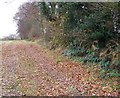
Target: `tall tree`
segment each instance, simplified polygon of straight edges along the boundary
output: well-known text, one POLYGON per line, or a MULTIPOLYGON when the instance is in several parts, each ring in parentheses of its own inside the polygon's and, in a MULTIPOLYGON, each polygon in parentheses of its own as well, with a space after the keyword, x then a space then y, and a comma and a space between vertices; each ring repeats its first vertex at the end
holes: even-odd
POLYGON ((25 3, 19 7, 19 9, 18 14, 17 12, 14 18, 15 21, 17 21, 18 29, 18 33, 20 33, 20 34, 23 39, 26 38, 39 37, 39 36, 42 31, 40 27, 41 26, 40 22, 41 24, 41 19, 39 13, 38 7, 37 7, 35 2, 29 3, 30 2, 26 3, 25 3))

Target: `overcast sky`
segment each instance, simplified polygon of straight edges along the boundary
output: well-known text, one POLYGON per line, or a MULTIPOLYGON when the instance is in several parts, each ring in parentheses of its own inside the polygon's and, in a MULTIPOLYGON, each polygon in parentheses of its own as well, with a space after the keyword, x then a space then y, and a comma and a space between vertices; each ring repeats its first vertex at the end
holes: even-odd
POLYGON ((17 29, 16 23, 14 21, 13 23, 13 18, 16 12, 17 12, 20 5, 25 2, 29 0, 0 0, 0 38, 4 36, 6 36, 10 34, 15 34, 17 29))

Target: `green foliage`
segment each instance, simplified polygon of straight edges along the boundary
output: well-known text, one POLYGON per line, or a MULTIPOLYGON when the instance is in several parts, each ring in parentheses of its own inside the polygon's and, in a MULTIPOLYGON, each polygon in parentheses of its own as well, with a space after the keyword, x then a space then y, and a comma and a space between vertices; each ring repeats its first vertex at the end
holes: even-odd
POLYGON ((48 19, 52 18, 51 17, 50 15, 51 15, 49 7, 47 6, 45 2, 38 2, 38 6, 40 7, 41 14, 44 16, 48 19))
POLYGON ((120 72, 119 74, 116 70, 110 69, 109 69, 106 75, 107 76, 114 77, 112 76, 116 77, 120 77, 120 72))
POLYGON ((64 52, 65 57, 66 56, 74 56, 78 54, 79 52, 79 50, 71 49, 67 50, 64 52))
POLYGON ((111 65, 116 67, 119 68, 120 68, 120 60, 114 60, 111 65))
MULTIPOLYGON (((86 3, 78 2, 80 3, 71 2, 73 3, 65 2, 51 2, 47 3, 45 2, 41 2, 43 3, 38 3, 38 5, 40 8, 41 13, 45 16, 47 20, 52 22, 52 24, 56 24, 58 29, 63 29, 63 32, 52 32, 57 33, 57 34, 54 34, 54 40, 50 41, 56 44, 61 44, 60 41, 62 40, 64 41, 62 41, 65 46, 69 46, 72 42, 73 44, 73 40, 78 40, 79 43, 82 39, 85 39, 89 41, 93 41, 97 40, 98 42, 98 47, 101 48, 105 47, 106 42, 110 40, 115 35, 114 32, 112 14, 111 9, 116 11, 117 3, 109 3, 111 4, 105 3, 86 3), (58 36, 56 36, 58 33, 63 33, 60 37, 59 39, 58 36), (57 4, 58 8, 55 7, 57 4), (60 28, 61 26, 62 24, 62 28, 60 28), (55 23, 58 22, 58 24, 55 23), (57 15, 56 13, 57 10, 57 15), (59 20, 61 21, 58 21, 59 20)), ((60 45, 56 45, 58 46, 60 45)))
MULTIPOLYGON (((78 49, 72 46, 71 45, 71 49, 69 46, 69 49, 64 52, 64 55, 69 56, 70 56, 75 60, 80 61, 82 63, 87 63, 85 64, 90 63, 96 63, 96 65, 99 65, 100 73, 99 79, 100 78, 105 78, 106 76, 113 77, 113 76, 115 77, 119 77, 120 75, 118 72, 119 72, 120 66, 120 60, 118 60, 110 61, 112 60, 108 58, 107 54, 105 54, 106 56, 102 58, 101 58, 98 56, 96 56, 96 53, 98 53, 99 48, 94 50, 92 49, 90 50, 89 48, 86 52, 84 48, 80 48, 80 50, 78 47, 78 49), (79 55, 81 53, 84 55, 79 55)), ((114 48, 116 48, 115 46, 114 48)))

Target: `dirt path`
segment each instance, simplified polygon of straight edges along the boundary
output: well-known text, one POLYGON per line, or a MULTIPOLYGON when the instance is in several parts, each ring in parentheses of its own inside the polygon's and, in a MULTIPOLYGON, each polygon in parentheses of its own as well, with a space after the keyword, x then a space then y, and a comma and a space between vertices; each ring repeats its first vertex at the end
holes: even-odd
POLYGON ((89 75, 77 64, 69 62, 60 62, 57 65, 54 59, 50 58, 50 55, 47 55, 44 50, 43 50, 36 44, 25 42, 23 41, 19 42, 15 41, 17 42, 8 42, 2 43, 2 65, 3 69, 2 80, 2 95, 7 96, 17 96, 21 95, 32 96, 38 96, 55 95, 53 96, 62 95, 67 95, 71 96, 72 95, 76 96, 87 95, 110 95, 114 96, 117 95, 117 92, 109 92, 111 91, 106 92, 102 90, 99 84, 99 82, 95 84, 96 83, 90 83, 86 81, 85 81, 83 77, 89 77, 89 75))

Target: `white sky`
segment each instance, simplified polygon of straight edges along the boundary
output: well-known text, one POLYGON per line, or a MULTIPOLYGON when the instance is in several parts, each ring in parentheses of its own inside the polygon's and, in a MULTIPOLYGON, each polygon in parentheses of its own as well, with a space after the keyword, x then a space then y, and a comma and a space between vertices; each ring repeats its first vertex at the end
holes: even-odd
POLYGON ((0 0, 0 38, 5 37, 3 36, 7 36, 11 34, 15 34, 17 29, 16 23, 14 21, 13 23, 13 18, 16 12, 18 12, 18 9, 20 5, 24 2, 29 1, 27 0, 0 0), (9 3, 4 3, 7 2, 9 3))

